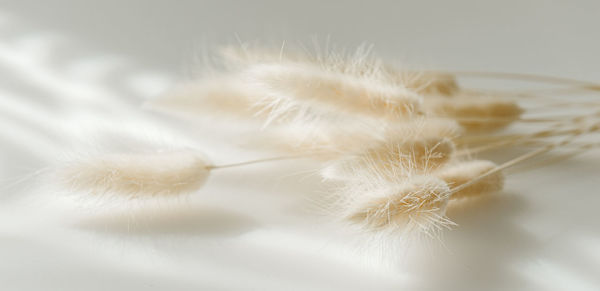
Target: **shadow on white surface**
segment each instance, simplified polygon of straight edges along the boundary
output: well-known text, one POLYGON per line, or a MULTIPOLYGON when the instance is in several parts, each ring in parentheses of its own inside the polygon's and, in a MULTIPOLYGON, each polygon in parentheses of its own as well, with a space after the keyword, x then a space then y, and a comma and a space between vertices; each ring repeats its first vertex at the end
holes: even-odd
POLYGON ((187 204, 188 205, 175 205, 163 207, 144 208, 110 213, 102 215, 96 215, 88 218, 84 218, 76 225, 84 230, 103 232, 109 234, 127 236, 154 236, 158 237, 165 236, 201 236, 206 238, 217 237, 223 238, 236 236, 257 227, 256 223, 249 217, 233 212, 205 206, 201 207, 187 204))
MULTIPOLYGON (((360 259, 337 260, 328 253, 354 253, 353 248, 328 239, 319 225, 304 225, 297 228, 311 203, 304 197, 319 194, 317 176, 297 174, 297 166, 308 171, 311 165, 293 163, 216 173, 210 183, 187 204, 135 210, 114 215, 85 217, 66 223, 59 213, 44 211, 17 200, 23 196, 33 198, 51 193, 32 193, 26 182, 1 190, 0 223, 0 282, 10 290, 37 290, 41 288, 59 290, 151 290, 284 289, 396 290, 402 287, 412 290, 597 290, 600 285, 600 220, 598 214, 598 155, 588 154, 556 165, 510 177, 507 192, 453 206, 447 214, 460 226, 444 235, 445 248, 433 250, 417 246, 399 270, 384 274, 362 267, 360 259)), ((0 153, 0 179, 10 182, 46 165, 98 127, 115 127, 136 137, 138 129, 167 132, 202 146, 210 145, 223 150, 222 156, 234 159, 233 150, 211 141, 200 140, 203 131, 194 124, 173 121, 141 112, 137 106, 148 96, 158 94, 174 79, 168 74, 159 74, 140 69, 123 58, 106 55, 91 55, 63 37, 28 28, 14 17, 4 16, 0 31, 0 153)))

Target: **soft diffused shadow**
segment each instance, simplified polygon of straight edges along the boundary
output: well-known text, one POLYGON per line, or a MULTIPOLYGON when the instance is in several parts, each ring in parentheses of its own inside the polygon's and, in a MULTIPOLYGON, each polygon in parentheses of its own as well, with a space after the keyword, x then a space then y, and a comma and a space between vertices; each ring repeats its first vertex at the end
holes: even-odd
POLYGON ((173 206, 158 208, 145 208, 124 212, 104 214, 85 219, 76 225, 83 229, 120 235, 143 236, 193 236, 216 237, 229 237, 238 235, 256 227, 256 222, 249 218, 235 213, 220 209, 190 205, 183 206, 173 206))
POLYGON ((452 202, 449 206, 447 216, 459 225, 453 230, 445 233, 443 238, 445 250, 438 250, 416 263, 418 267, 413 270, 422 281, 422 287, 427 290, 510 290, 514 288, 522 289, 528 283, 513 266, 535 255, 540 243, 534 237, 521 229, 516 222, 518 215, 526 211, 527 207, 523 199, 518 196, 507 193, 501 193, 462 201, 452 202))

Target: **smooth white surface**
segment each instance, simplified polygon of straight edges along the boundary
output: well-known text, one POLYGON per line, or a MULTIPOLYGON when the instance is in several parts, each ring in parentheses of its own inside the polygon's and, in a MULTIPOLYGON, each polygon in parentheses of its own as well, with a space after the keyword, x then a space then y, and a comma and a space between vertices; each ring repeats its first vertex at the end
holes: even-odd
POLYGON ((3 184, 0 208, 0 289, 5 290, 379 290, 599 290, 600 282, 599 154, 592 152, 552 166, 510 176, 505 193, 449 210, 449 216, 460 226, 444 235, 444 246, 416 246, 396 258, 402 265, 393 271, 369 261, 371 252, 357 247, 354 236, 333 231, 318 217, 311 217, 307 198, 324 191, 313 172, 315 164, 297 161, 216 172, 203 191, 189 198, 161 204, 127 207, 79 205, 31 182, 14 183, 35 170, 46 166, 65 150, 93 147, 97 140, 88 138, 93 131, 99 140, 111 136, 140 137, 150 135, 171 136, 180 143, 202 148, 217 162, 232 162, 257 156, 232 145, 238 142, 218 135, 218 128, 179 121, 138 110, 141 103, 183 78, 194 57, 202 49, 239 38, 307 43, 315 35, 349 48, 363 42, 374 43, 377 53, 409 63, 445 68, 540 73, 592 80, 600 80, 599 2, 595 1, 356 1, 122 1, 0 1, 0 178, 3 184))

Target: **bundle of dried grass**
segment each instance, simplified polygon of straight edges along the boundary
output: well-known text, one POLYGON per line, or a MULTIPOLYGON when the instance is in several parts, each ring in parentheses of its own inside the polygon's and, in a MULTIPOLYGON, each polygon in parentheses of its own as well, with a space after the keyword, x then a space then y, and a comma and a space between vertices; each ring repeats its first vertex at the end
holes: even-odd
MULTIPOLYGON (((491 94, 459 87, 457 74, 445 72, 417 72, 393 68, 371 55, 369 49, 359 49, 356 54, 326 53, 310 54, 269 49, 228 47, 220 51, 224 70, 179 87, 147 105, 154 110, 167 110, 176 114, 230 116, 245 120, 257 120, 263 125, 258 129, 270 138, 261 138, 262 143, 293 152, 286 157, 315 157, 326 163, 321 172, 325 179, 334 181, 336 185, 329 207, 337 217, 372 231, 389 230, 432 234, 453 224, 445 215, 449 200, 473 198, 479 195, 502 190, 504 183, 502 170, 571 143, 581 135, 599 131, 598 115, 563 119, 549 118, 525 118, 530 109, 522 106, 513 98, 516 94, 491 94), (473 154, 515 146, 536 146, 535 150, 498 165, 492 161, 472 159, 473 154), (501 133, 505 129, 533 122, 549 125, 532 133, 501 133)), ((286 158, 267 159, 217 166, 212 165, 194 152, 171 152, 144 155, 136 154, 101 156, 68 164, 60 171, 63 182, 72 189, 101 193, 118 193, 132 198, 169 196, 198 191, 212 170, 286 158)), ((584 82, 551 78, 521 78, 577 86, 586 90, 597 90, 600 86, 584 82)), ((594 148, 585 144, 576 146, 580 149, 594 148)), ((489 77, 520 77, 512 75, 494 75, 489 77)), ((472 74, 480 77, 486 74, 472 74)))

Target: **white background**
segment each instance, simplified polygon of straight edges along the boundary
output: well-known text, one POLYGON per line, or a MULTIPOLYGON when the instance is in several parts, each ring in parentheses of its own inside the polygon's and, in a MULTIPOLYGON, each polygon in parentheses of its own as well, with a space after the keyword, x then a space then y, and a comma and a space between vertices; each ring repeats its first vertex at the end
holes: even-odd
POLYGON ((176 121, 139 110, 142 101, 157 95, 195 69, 194 59, 216 45, 244 40, 311 44, 313 38, 327 39, 341 47, 354 47, 362 43, 374 43, 376 52, 389 60, 435 68, 537 73, 600 81, 600 37, 600 4, 596 1, 294 1, 44 1, 0 1, 0 180, 0 289, 5 290, 337 290, 441 290, 599 290, 600 270, 599 158, 598 153, 589 153, 561 163, 510 176, 504 192, 450 211, 448 216, 460 225, 444 235, 444 246, 411 247, 395 259, 401 266, 395 269, 382 267, 345 234, 332 234, 322 218, 308 215, 306 197, 320 193, 319 178, 310 174, 316 165, 306 162, 289 162, 217 173, 201 192, 189 198, 150 205, 125 206, 79 205, 27 175, 52 163, 63 151, 95 147, 96 141, 115 134, 131 137, 155 132, 202 148, 217 162, 233 162, 256 155, 233 146, 237 141, 219 136, 219 130, 202 124, 176 121))

